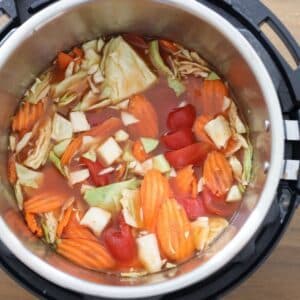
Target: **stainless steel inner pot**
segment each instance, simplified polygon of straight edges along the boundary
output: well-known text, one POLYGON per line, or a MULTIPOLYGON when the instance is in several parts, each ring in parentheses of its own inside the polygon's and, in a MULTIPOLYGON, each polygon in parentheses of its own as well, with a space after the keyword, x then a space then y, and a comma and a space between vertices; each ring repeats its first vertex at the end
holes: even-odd
POLYGON ((192 0, 62 0, 37 14, 19 28, 0 48, 0 99, 1 165, 0 238, 15 256, 42 277, 63 287, 87 294, 119 298, 140 297, 161 294, 176 290, 202 280, 215 272, 236 255, 251 238, 262 222, 273 200, 280 176, 283 157, 283 123, 278 99, 270 78, 258 55, 238 31, 223 18, 208 8, 192 0), (253 179, 247 191, 241 208, 232 221, 227 231, 200 257, 196 257, 174 270, 141 278, 123 279, 113 276, 80 269, 56 255, 29 234, 20 234, 19 228, 23 226, 21 215, 10 208, 16 208, 13 194, 6 177, 6 166, 9 122, 18 102, 25 89, 39 73, 49 65, 58 51, 67 49, 76 44, 107 34, 131 31, 152 36, 159 36, 174 40, 201 53, 228 81, 249 124, 254 151, 254 160, 253 179), (268 172, 264 172, 266 163, 270 163, 268 172))

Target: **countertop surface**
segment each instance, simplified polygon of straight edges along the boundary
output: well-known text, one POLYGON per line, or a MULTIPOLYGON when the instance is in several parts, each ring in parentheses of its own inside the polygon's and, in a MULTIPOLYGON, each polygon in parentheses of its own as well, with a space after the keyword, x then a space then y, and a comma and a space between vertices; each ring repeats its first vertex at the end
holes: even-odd
MULTIPOLYGON (((300 289, 300 207, 294 217, 284 237, 273 253, 254 275, 225 297, 226 300, 251 300, 255 298, 261 299, 284 300, 299 299, 300 289)), ((289 29, 300 44, 300 0, 264 0, 263 2, 273 10, 273 11, 289 29)), ((11 279, 0 269, 0 299, 15 300, 32 300, 36 298, 30 294, 11 279)))

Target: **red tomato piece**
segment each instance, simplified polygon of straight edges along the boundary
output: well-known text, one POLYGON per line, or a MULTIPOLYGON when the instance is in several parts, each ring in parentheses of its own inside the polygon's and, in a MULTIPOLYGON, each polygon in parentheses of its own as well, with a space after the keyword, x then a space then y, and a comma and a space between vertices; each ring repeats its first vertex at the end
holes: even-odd
POLYGON ((210 144, 204 143, 195 143, 178 150, 170 151, 165 153, 165 156, 169 163, 176 169, 182 168, 188 165, 196 165, 194 166, 201 164, 205 159, 208 153, 208 152, 212 150, 212 146, 210 144))
POLYGON ((57 64, 60 70, 66 70, 66 69, 71 61, 73 60, 73 57, 63 52, 60 52, 58 55, 57 60, 57 64))
POLYGON ((103 165, 99 162, 98 161, 94 162, 86 158, 82 157, 80 158, 80 162, 87 166, 89 170, 92 181, 97 187, 99 186, 103 186, 109 184, 110 180, 109 174, 107 174, 99 175, 99 172, 103 169, 104 169, 103 165))
POLYGON ((114 228, 112 227, 107 229, 103 234, 105 243, 111 254, 114 258, 120 261, 129 261, 134 259, 137 255, 137 250, 135 240, 132 234, 130 226, 126 224, 122 214, 120 214, 118 218, 119 224, 119 229, 114 228))
POLYGON ((194 136, 192 130, 189 128, 183 128, 177 131, 168 133, 165 135, 161 137, 162 142, 164 143, 166 147, 172 150, 177 150, 192 144, 194 143, 194 136))
POLYGON ((225 202, 225 197, 219 197, 215 195, 206 187, 205 187, 201 195, 202 195, 205 207, 210 213, 215 214, 222 217, 229 217, 233 215, 233 214, 237 209, 240 203, 236 202, 230 203, 225 202))
POLYGON ((167 120, 167 125, 170 130, 175 131, 179 129, 187 127, 188 128, 192 128, 196 117, 196 111, 194 106, 190 104, 187 105, 176 109, 169 113, 167 120))
POLYGON ((136 34, 131 33, 127 33, 122 35, 126 42, 130 43, 129 44, 138 48, 144 49, 148 49, 149 46, 148 45, 144 39, 140 36, 136 34))
POLYGON ((178 203, 182 205, 185 210, 189 220, 193 221, 199 217, 209 215, 209 212, 204 205, 203 200, 204 199, 200 196, 196 197, 198 198, 182 198, 176 199, 178 203))

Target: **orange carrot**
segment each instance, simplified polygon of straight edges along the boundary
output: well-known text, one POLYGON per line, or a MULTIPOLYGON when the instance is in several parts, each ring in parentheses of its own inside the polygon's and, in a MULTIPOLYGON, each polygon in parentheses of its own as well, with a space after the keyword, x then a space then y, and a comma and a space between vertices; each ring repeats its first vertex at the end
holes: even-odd
POLYGON ((179 205, 175 199, 168 199, 162 203, 157 219, 157 225, 156 230, 158 239, 161 249, 163 253, 168 259, 173 260, 177 262, 189 258, 192 254, 194 250, 194 245, 190 222, 187 217, 185 210, 179 205))
POLYGON ((204 129, 205 125, 210 121, 214 118, 213 117, 209 115, 202 115, 198 117, 197 118, 194 123, 193 128, 197 141, 201 142, 205 142, 210 144, 211 145, 215 146, 215 145, 206 133, 204 129))
POLYGON ((59 239, 61 236, 63 231, 68 224, 70 220, 73 209, 73 208, 72 204, 64 213, 63 218, 59 221, 56 234, 59 239))
POLYGON ((15 132, 20 132, 22 133, 30 131, 34 125, 39 119, 43 113, 44 111, 44 104, 41 100, 36 104, 32 104, 26 101, 19 109, 18 113, 13 117, 12 124, 12 130, 15 132))
POLYGON ((184 197, 189 196, 196 197, 197 193, 197 184, 196 179, 192 165, 189 165, 178 171, 176 177, 171 178, 170 182, 172 188, 174 192, 177 197, 184 197))
POLYGON ((170 42, 170 41, 164 39, 160 39, 159 42, 160 47, 167 52, 172 53, 170 54, 175 53, 180 50, 179 49, 179 48, 174 42, 170 42))
POLYGON ((114 260, 107 250, 98 242, 87 240, 78 239, 62 239, 59 241, 56 249, 58 253, 62 255, 76 264, 83 267, 93 270, 99 271, 112 268, 115 264, 114 260))
POLYGON ((66 239, 71 239, 78 238, 86 240, 92 240, 97 241, 97 239, 95 235, 86 227, 80 225, 77 220, 76 217, 76 212, 73 212, 70 217, 70 219, 66 226, 65 227, 62 233, 62 237, 66 239))
POLYGON ((60 70, 65 71, 69 64, 73 59, 74 58, 70 55, 63 52, 60 52, 57 57, 57 64, 60 70))
POLYGON ((75 154, 80 148, 82 144, 82 140, 83 136, 88 136, 97 137, 98 139, 98 143, 101 143, 112 135, 118 130, 122 128, 122 122, 117 118, 113 117, 109 119, 98 125, 94 127, 88 131, 79 135, 75 138, 72 141, 68 146, 63 154, 61 158, 61 164, 64 165, 68 164, 71 160, 75 154))
POLYGON ((58 208, 62 206, 64 202, 67 198, 64 194, 50 193, 43 193, 36 196, 35 196, 30 199, 25 201, 24 206, 24 210, 29 213, 43 213, 53 211, 58 208))
POLYGON ((230 138, 225 148, 223 150, 222 148, 222 153, 227 157, 234 154, 234 153, 238 151, 241 147, 242 146, 240 141, 236 139, 232 138, 230 138))
POLYGON ((28 212, 25 211, 24 216, 26 223, 28 227, 32 233, 39 237, 41 237, 43 236, 43 232, 41 227, 38 223, 36 219, 36 215, 32 213, 28 212))
POLYGON ((121 163, 119 168, 115 171, 114 176, 115 174, 115 179, 116 181, 120 181, 123 177, 126 171, 127 166, 126 163, 121 163))
POLYGON ((144 228, 150 231, 154 230, 156 224, 156 220, 159 209, 163 201, 164 201, 168 198, 170 194, 170 190, 168 181, 158 170, 154 170, 154 169, 147 172, 141 185, 140 194, 140 204, 142 211, 144 228))
POLYGON ((224 96, 228 96, 228 89, 226 85, 220 80, 202 80, 198 78, 189 78, 187 85, 187 101, 194 105, 197 109, 198 113, 206 115, 213 115, 213 116, 222 112, 224 100, 224 96))
POLYGON ((131 98, 129 103, 128 112, 135 116, 138 120, 140 121, 136 123, 128 126, 128 131, 129 129, 130 134, 137 138, 141 136, 148 137, 157 138, 159 129, 158 126, 158 119, 157 114, 154 108, 150 102, 142 95, 136 95, 131 98))
POLYGON ((203 173, 204 183, 214 194, 218 196, 222 196, 226 194, 230 188, 233 182, 232 170, 229 164, 224 155, 220 152, 216 151, 211 151, 213 152, 209 153, 204 163, 203 173))
POLYGON ((15 184, 17 180, 16 165, 16 163, 14 155, 10 155, 8 159, 8 163, 7 168, 8 179, 11 184, 15 184))
POLYGON ((75 154, 79 149, 81 147, 82 141, 82 136, 77 136, 79 137, 74 138, 71 142, 67 147, 61 158, 61 164, 64 165, 68 164, 71 160, 75 154))
POLYGON ((139 162, 143 162, 144 161, 148 158, 148 154, 146 153, 142 144, 140 140, 138 140, 133 143, 132 151, 133 155, 139 162))

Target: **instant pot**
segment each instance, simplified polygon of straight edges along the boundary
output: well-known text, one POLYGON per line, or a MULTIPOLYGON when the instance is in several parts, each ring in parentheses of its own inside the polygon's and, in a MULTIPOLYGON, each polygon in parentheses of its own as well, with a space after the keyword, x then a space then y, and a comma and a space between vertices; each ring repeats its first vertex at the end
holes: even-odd
POLYGON ((271 252, 283 233, 300 201, 299 159, 300 77, 300 48, 291 35, 279 21, 260 1, 254 0, 106 0, 67 0, 55 1, 1 0, 0 5, 0 23, 2 27, 0 47, 0 177, 0 259, 2 267, 18 282, 40 298, 55 299, 99 299, 110 298, 177 299, 210 299, 217 298, 238 284, 253 272, 271 252), (80 269, 58 256, 30 234, 20 234, 20 229, 24 224, 14 205, 14 197, 6 178, 6 168, 8 129, 11 117, 24 90, 33 80, 54 58, 57 52, 100 35, 129 31, 149 35, 169 38, 197 51, 216 67, 217 71, 227 79, 251 130, 251 140, 254 147, 253 175, 240 209, 225 232, 205 253, 175 268, 162 273, 127 279, 80 269), (291 67, 274 46, 262 29, 264 24, 270 27, 286 46, 298 67, 291 67))

